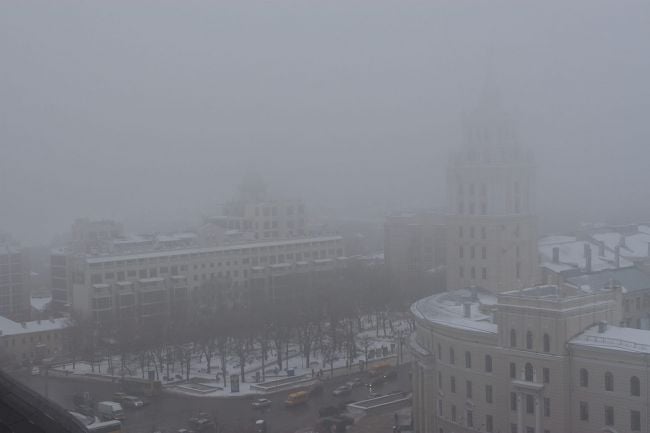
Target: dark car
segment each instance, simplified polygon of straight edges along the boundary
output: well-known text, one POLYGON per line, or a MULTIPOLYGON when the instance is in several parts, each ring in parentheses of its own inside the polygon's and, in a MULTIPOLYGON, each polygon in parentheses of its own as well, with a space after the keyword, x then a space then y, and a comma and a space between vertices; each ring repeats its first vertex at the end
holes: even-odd
POLYGON ((332 431, 331 430, 334 425, 336 432, 345 432, 347 426, 354 424, 354 419, 350 417, 342 415, 333 416, 321 419, 319 423, 324 428, 328 431, 332 431))
POLYGON ((320 417, 328 417, 336 415, 338 415, 341 411, 342 410, 334 406, 327 406, 319 409, 318 412, 320 417))

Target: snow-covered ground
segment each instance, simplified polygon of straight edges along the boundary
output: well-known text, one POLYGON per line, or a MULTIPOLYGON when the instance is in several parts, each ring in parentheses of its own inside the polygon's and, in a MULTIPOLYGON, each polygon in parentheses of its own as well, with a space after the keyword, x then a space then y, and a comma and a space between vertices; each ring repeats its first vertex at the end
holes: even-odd
MULTIPOLYGON (((232 396, 259 393, 249 388, 251 384, 288 376, 288 371, 292 370, 295 376, 305 375, 318 377, 319 373, 324 377, 328 377, 332 367, 340 374, 342 370, 357 371, 361 370, 361 364, 394 355, 399 350, 397 339, 391 335, 389 328, 385 337, 381 329, 379 338, 375 328, 364 331, 356 335, 357 356, 350 365, 344 353, 336 353, 333 365, 325 361, 322 353, 315 351, 311 354, 309 365, 296 344, 290 344, 288 362, 285 358, 286 353, 282 353, 283 364, 281 369, 277 366, 275 350, 270 350, 264 363, 264 374, 262 370, 262 358, 259 346, 254 346, 249 355, 244 370, 245 381, 240 380, 239 393, 230 393, 230 375, 240 375, 239 358, 232 354, 227 358, 226 371, 227 379, 225 385, 219 356, 215 354, 212 358, 210 374, 207 370, 206 358, 197 350, 192 354, 190 364, 190 383, 186 381, 185 364, 178 361, 156 368, 153 356, 134 354, 125 357, 125 369, 121 368, 121 357, 117 355, 105 358, 93 365, 85 361, 76 362, 74 368, 71 362, 54 367, 57 372, 73 376, 88 375, 118 378, 125 377, 147 377, 152 374, 165 385, 166 389, 171 392, 189 393, 199 396, 232 396), (367 361, 365 356, 366 348, 369 356, 367 361)), ((393 333, 407 332, 409 324, 404 321, 393 321, 393 333)))

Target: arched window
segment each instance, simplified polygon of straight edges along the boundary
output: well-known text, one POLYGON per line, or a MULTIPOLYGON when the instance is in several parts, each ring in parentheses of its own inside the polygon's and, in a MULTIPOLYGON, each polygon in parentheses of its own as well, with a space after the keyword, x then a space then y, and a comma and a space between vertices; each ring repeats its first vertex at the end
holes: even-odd
POLYGON ((605 388, 606 391, 613 391, 614 389, 614 385, 613 376, 611 372, 606 372, 604 376, 605 388))
POLYGON ((515 329, 511 329, 510 334, 510 347, 515 347, 517 346, 517 342, 516 333, 515 329))
POLYGON ((469 351, 466 351, 465 354, 465 367, 469 369, 470 368, 472 367, 472 363, 471 354, 469 351))
POLYGON ((492 357, 489 355, 485 355, 485 371, 489 373, 493 371, 492 357))
POLYGON ((583 368, 581 368, 579 373, 580 379, 580 386, 583 387, 588 387, 589 385, 589 374, 587 370, 583 368))
POLYGON ((528 350, 532 350, 533 346, 533 335, 531 331, 527 331, 526 336, 526 347, 528 350))
POLYGON ((630 394, 633 396, 640 396, 640 381, 638 377, 634 376, 630 378, 630 394))
POLYGON ((449 354, 449 360, 450 364, 455 364, 455 353, 453 347, 450 347, 449 354))
POLYGON ((543 351, 547 353, 550 352, 550 338, 549 334, 545 333, 543 337, 543 351))
POLYGON ((533 381, 534 376, 534 372, 532 364, 528 363, 526 363, 525 368, 525 380, 531 382, 533 381))

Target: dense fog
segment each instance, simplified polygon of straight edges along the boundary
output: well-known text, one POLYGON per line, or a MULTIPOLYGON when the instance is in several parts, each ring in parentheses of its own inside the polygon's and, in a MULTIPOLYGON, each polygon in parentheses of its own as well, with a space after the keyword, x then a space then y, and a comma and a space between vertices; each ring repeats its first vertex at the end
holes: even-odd
POLYGON ((216 212, 246 173, 257 173, 266 178, 276 196, 304 197, 313 213, 379 220, 391 210, 445 206, 444 170, 448 151, 460 143, 462 112, 473 109, 488 81, 500 89, 502 103, 515 117, 522 141, 534 148, 538 167, 538 199, 541 231, 570 229, 582 220, 620 222, 647 220, 650 208, 646 193, 649 176, 650 57, 647 52, 650 35, 650 3, 642 1, 583 1, 524 4, 517 2, 238 2, 15 2, 3 3, 0 24, 0 228, 26 244, 47 243, 79 216, 114 218, 135 228, 195 219, 216 212))

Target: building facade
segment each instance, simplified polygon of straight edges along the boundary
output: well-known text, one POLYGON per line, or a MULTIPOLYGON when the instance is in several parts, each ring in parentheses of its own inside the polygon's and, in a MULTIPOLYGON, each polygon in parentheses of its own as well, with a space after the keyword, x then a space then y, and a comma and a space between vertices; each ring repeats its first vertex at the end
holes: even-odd
POLYGON ((584 290, 578 287, 545 285, 493 295, 487 291, 467 289, 435 295, 416 302, 411 309, 416 321, 416 331, 411 341, 413 357, 413 404, 415 431, 420 433, 475 432, 545 433, 622 432, 646 432, 650 423, 650 409, 645 402, 650 394, 650 374, 648 356, 650 352, 650 331, 613 326, 621 322, 623 291, 619 286, 597 290, 584 290))
POLYGON ((386 266, 392 286, 411 299, 415 296, 420 297, 444 289, 444 274, 446 235, 444 215, 440 213, 430 211, 426 212, 405 213, 389 216, 386 220, 384 226, 384 254, 386 266))
POLYGON ((17 320, 27 320, 30 314, 29 291, 29 269, 27 257, 24 251, 13 244, 0 242, 0 315, 17 320))
POLYGON ((226 291, 230 303, 247 303, 254 294, 272 302, 275 291, 257 292, 252 290, 261 286, 250 283, 254 276, 271 275, 326 268, 345 261, 343 239, 339 236, 299 238, 262 242, 252 242, 221 246, 147 251, 119 254, 68 256, 63 252, 68 280, 64 283, 72 288, 72 308, 75 312, 96 322, 109 322, 133 320, 140 323, 165 317, 184 317, 201 289, 207 287, 219 287, 226 291))
POLYGON ((0 317, 0 353, 3 357, 11 362, 22 363, 26 362, 37 363, 46 358, 62 354, 66 343, 65 332, 67 325, 67 319, 62 318, 24 322, 16 322, 4 317, 0 317))
POLYGON ((537 238, 535 200, 535 178, 532 154, 520 144, 511 122, 492 99, 487 98, 482 101, 477 110, 467 117, 464 126, 464 139, 459 149, 451 155, 447 170, 448 217, 447 222, 447 290, 476 286, 483 287, 497 293, 529 286, 537 282, 537 238))

